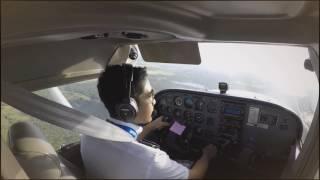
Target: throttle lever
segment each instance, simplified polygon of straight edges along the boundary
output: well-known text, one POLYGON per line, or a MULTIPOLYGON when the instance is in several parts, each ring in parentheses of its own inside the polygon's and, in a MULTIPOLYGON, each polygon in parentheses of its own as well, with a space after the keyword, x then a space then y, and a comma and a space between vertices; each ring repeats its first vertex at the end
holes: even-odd
POLYGON ((217 154, 220 155, 222 155, 224 151, 224 150, 231 142, 231 140, 226 139, 222 138, 224 139, 217 139, 211 143, 216 146, 217 150, 217 154), (225 141, 223 142, 220 141, 225 141))

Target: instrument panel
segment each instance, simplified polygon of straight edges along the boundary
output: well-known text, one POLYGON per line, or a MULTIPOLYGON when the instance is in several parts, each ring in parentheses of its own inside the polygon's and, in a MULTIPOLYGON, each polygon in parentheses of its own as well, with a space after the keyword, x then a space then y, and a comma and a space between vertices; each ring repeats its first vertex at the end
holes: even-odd
POLYGON ((172 89, 159 92, 156 96, 157 103, 155 107, 157 116, 164 116, 171 126, 164 134, 158 142, 169 155, 174 159, 196 159, 201 153, 201 148, 208 144, 215 144, 221 153, 228 153, 228 156, 238 161, 248 160, 248 154, 254 154, 258 157, 265 157, 273 159, 287 159, 290 153, 291 147, 295 145, 300 140, 302 132, 302 124, 299 118, 295 114, 281 106, 267 102, 251 99, 236 97, 223 94, 214 94, 184 90, 176 90, 172 89))

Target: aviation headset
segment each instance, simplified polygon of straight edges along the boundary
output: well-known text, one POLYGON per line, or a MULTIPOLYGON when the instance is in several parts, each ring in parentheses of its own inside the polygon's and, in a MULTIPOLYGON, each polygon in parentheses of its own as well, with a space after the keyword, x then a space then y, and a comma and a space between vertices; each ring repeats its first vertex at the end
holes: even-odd
POLYGON ((125 97, 120 103, 116 105, 116 111, 118 118, 126 122, 134 120, 138 111, 138 107, 137 103, 134 98, 131 97, 131 88, 133 80, 133 73, 134 69, 132 65, 130 64, 122 64, 122 69, 124 76, 123 80, 127 93, 128 91, 128 96, 125 97))

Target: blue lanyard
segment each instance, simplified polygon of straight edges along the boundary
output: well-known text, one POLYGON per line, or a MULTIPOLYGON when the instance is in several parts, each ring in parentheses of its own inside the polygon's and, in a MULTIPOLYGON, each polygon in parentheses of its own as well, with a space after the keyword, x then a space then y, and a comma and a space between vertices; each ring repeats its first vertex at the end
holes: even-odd
POLYGON ((135 130, 129 127, 122 125, 117 124, 113 122, 109 121, 110 122, 115 125, 119 127, 129 133, 133 138, 137 139, 138 134, 137 133, 135 130))

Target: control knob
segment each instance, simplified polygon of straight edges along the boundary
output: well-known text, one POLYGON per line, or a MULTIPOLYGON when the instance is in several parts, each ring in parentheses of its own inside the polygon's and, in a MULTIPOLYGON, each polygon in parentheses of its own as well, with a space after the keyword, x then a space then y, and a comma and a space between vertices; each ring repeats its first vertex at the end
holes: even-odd
POLYGON ((200 123, 204 122, 203 121, 203 115, 200 113, 196 113, 194 117, 195 122, 200 123))
POLYGON ((197 127, 196 129, 195 127, 195 134, 198 135, 202 135, 203 133, 203 129, 201 127, 197 127))
POLYGON ((182 115, 182 111, 179 109, 175 109, 174 111, 174 115, 176 118, 180 118, 182 115))
POLYGON ((167 111, 170 115, 173 111, 173 109, 172 108, 168 106, 167 109, 167 111))
POLYGON ((201 110, 199 111, 203 110, 204 102, 201 100, 200 100, 196 102, 196 110, 201 110))
POLYGON ((184 119, 187 121, 192 121, 192 112, 190 111, 185 111, 184 114, 184 119))

